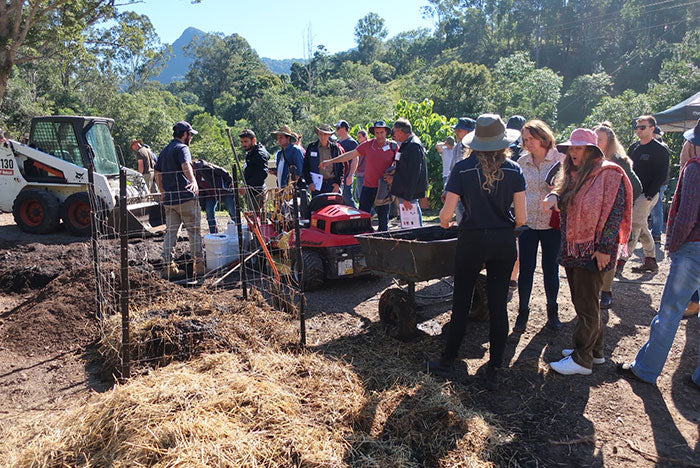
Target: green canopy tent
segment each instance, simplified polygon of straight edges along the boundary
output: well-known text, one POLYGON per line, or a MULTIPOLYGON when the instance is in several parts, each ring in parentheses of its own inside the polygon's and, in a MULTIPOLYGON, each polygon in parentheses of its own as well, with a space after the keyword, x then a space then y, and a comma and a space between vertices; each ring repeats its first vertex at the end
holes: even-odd
POLYGON ((657 125, 665 132, 681 132, 689 129, 695 127, 700 116, 700 91, 687 99, 661 112, 653 114, 657 121, 657 125))

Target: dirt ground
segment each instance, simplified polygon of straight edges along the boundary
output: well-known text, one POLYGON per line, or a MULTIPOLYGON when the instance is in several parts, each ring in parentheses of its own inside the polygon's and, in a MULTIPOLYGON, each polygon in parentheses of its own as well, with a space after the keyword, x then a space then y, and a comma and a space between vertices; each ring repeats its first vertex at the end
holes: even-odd
MULTIPOLYGON (((682 321, 666 366, 657 387, 618 378, 613 361, 632 360, 648 336, 649 324, 659 304, 669 264, 659 249, 660 271, 656 274, 633 274, 629 267, 640 261, 634 256, 622 279, 614 284, 615 305, 606 315, 606 363, 595 367, 593 375, 564 377, 549 371, 546 362, 559 359, 561 350, 569 346, 575 318, 563 272, 559 299, 561 320, 566 324, 558 333, 544 328, 546 317, 541 272, 536 273, 531 305, 532 312, 526 333, 510 335, 507 350, 508 368, 504 370, 501 390, 489 393, 474 375, 488 360, 488 324, 471 322, 462 348, 458 376, 452 384, 466 405, 492 416, 492 420, 510 434, 496 462, 503 466, 700 466, 700 392, 686 383, 697 363, 700 326, 697 319, 682 321)), ((100 379, 95 344, 100 332, 92 311, 89 243, 60 232, 50 236, 33 236, 19 232, 9 214, 0 214, 0 432, 11 429, 18 421, 46 411, 59 411, 81 404, 92 391, 107 391, 114 383, 100 379)), ((438 281, 418 285, 419 301, 432 303, 421 309, 420 338, 404 344, 389 337, 379 322, 377 307, 379 297, 386 288, 395 286, 389 277, 329 282, 323 290, 307 294, 307 340, 309 347, 319 352, 342 357, 352 364, 368 391, 377 390, 376 374, 399 364, 409 372, 425 372, 425 360, 437 357, 442 349, 441 328, 449 319, 450 304, 437 304, 427 296, 445 296, 451 291, 448 284, 438 281)), ((518 306, 517 293, 508 302, 512 328, 518 306)))

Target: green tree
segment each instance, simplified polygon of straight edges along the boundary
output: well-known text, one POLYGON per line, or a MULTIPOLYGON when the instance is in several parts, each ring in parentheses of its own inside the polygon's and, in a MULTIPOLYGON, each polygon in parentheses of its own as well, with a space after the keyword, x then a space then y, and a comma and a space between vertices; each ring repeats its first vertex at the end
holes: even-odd
POLYGON ((186 76, 185 80, 188 89, 196 94, 207 112, 212 113, 215 109, 215 100, 225 92, 229 93, 238 98, 246 84, 255 80, 258 76, 270 73, 256 53, 249 45, 246 40, 237 34, 224 37, 220 34, 207 34, 188 47, 189 52, 194 56, 194 60, 186 76))
POLYGON ((648 98, 645 94, 639 94, 632 90, 628 90, 615 97, 604 97, 587 118, 584 122, 584 127, 591 128, 603 121, 610 121, 613 125, 615 131, 622 144, 626 147, 630 145, 636 138, 631 124, 636 117, 643 114, 647 114, 651 112, 651 107, 648 98))
POLYGON ((462 64, 456 61, 435 68, 430 83, 434 86, 432 95, 434 99, 436 112, 442 114, 455 117, 467 115, 478 115, 490 108, 490 103, 488 98, 491 87, 491 74, 486 66, 467 63, 462 64))
POLYGON ((600 73, 577 76, 569 86, 559 103, 558 112, 560 123, 567 124, 583 121, 593 108, 603 97, 608 96, 613 85, 612 78, 606 73, 600 73))
POLYGON ((382 44, 388 33, 385 24, 384 19, 374 12, 370 12, 358 21, 354 30, 355 40, 357 44, 360 57, 363 63, 368 64, 374 61, 380 51, 382 44))
POLYGON ((8 0, 0 6, 0 102, 3 97, 14 66, 34 61, 53 54, 82 40, 82 33, 89 26, 102 19, 114 16, 114 0, 8 0))
POLYGON ((230 171, 233 160, 233 156, 228 138, 225 132, 227 125, 225 121, 206 112, 196 114, 191 117, 191 125, 200 133, 193 138, 191 145, 191 151, 193 158, 202 159, 220 166, 230 171))

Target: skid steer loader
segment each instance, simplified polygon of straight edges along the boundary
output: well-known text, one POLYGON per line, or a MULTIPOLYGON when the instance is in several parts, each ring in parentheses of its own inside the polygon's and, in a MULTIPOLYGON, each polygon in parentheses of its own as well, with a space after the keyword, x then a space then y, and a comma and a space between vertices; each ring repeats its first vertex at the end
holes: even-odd
MULTIPOLYGON (((61 220, 69 233, 81 236, 91 235, 91 201, 88 194, 88 168, 90 163, 94 163, 94 188, 95 198, 93 207, 103 215, 108 227, 115 231, 119 220, 118 210, 119 180, 120 165, 111 134, 114 120, 101 117, 69 116, 48 116, 32 118, 29 145, 24 145, 12 140, 0 144, 0 210, 13 213, 16 224, 25 232, 39 234, 48 233, 57 229, 61 220)), ((127 168, 127 189, 128 231, 133 235, 154 234, 164 229, 160 193, 151 194, 143 178, 139 172, 127 168)))

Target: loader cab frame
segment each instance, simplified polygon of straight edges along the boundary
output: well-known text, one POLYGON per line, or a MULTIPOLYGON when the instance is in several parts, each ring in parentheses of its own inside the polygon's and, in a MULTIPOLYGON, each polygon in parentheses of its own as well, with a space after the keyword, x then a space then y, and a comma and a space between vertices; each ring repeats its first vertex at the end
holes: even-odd
POLYGON ((111 133, 114 121, 105 117, 77 116, 45 116, 32 119, 30 134, 30 145, 42 151, 83 168, 89 167, 91 158, 94 154, 94 172, 107 176, 118 176, 120 168, 119 162, 111 133), (88 150, 89 145, 93 151, 88 150))

